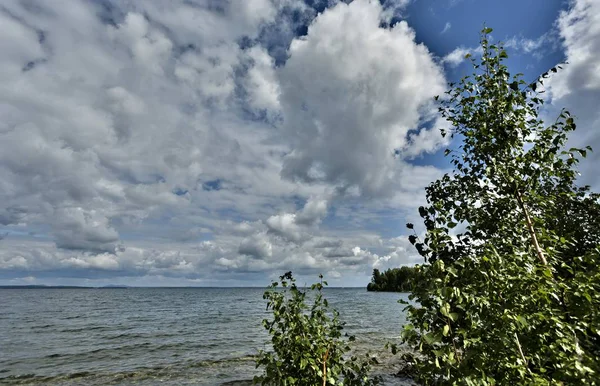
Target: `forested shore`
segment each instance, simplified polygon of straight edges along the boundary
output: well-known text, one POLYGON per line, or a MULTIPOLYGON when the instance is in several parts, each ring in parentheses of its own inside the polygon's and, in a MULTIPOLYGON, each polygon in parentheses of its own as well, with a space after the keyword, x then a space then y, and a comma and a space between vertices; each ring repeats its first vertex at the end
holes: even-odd
POLYGON ((412 284, 412 280, 415 275, 415 267, 404 266, 399 268, 394 268, 388 269, 382 272, 378 269, 373 270, 371 281, 367 286, 367 291, 384 292, 411 292, 412 284))

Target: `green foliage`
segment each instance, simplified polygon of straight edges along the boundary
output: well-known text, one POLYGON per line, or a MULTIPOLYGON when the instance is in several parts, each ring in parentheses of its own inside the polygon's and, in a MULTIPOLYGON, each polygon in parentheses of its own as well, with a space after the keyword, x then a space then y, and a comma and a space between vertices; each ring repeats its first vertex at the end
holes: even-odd
POLYGON ((378 269, 374 269, 371 281, 367 286, 368 291, 404 292, 410 292, 412 287, 411 282, 414 275, 415 267, 402 266, 404 267, 389 269, 381 273, 378 269))
POLYGON ((279 278, 281 283, 273 282, 262 297, 268 301, 267 308, 272 310, 273 320, 263 319, 263 325, 272 337, 273 352, 260 351, 257 363, 257 368, 262 366, 265 370, 263 375, 255 377, 254 383, 282 386, 293 385, 330 385, 365 386, 379 384, 378 378, 371 379, 368 375, 372 364, 377 362, 366 353, 363 361, 356 356, 344 357, 351 350, 349 343, 355 340, 354 336, 342 337, 343 325, 336 310, 330 310, 327 300, 323 297, 322 290, 327 284, 320 275, 321 282, 311 285, 309 295, 315 296, 311 308, 306 303, 307 292, 299 289, 290 271, 279 278))
POLYGON ((548 127, 538 117, 543 101, 539 95, 548 72, 531 85, 521 79, 521 74, 511 77, 502 61, 508 56, 501 44, 491 45, 487 36, 492 30, 486 27, 481 34, 482 56, 480 60, 471 59, 475 73, 464 78, 441 98, 441 114, 453 124, 451 135, 463 140, 457 150, 446 150, 455 169, 426 188, 428 206, 418 208, 427 232, 422 242, 415 233, 410 239, 427 263, 416 267, 412 299, 416 304, 407 306, 409 322, 403 333, 403 339, 419 352, 414 361, 418 380, 424 384, 507 385, 546 385, 550 384, 595 385, 600 383, 600 202, 599 195, 576 185, 576 164, 590 149, 566 149, 567 134, 577 128, 574 119, 566 110, 548 127), (465 231, 455 235, 450 232, 459 225, 465 231))

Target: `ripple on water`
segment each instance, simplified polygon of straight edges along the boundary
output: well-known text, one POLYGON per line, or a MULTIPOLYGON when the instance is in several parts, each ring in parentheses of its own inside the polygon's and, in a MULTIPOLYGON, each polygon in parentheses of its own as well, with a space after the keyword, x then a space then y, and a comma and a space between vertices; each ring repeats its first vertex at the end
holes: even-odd
MULTIPOLYGON (((0 384, 102 385, 109 384, 179 385, 183 384, 243 386, 258 373, 253 363, 258 350, 268 347, 268 336, 261 326, 261 320, 268 316, 262 296, 263 290, 258 288, 235 289, 195 288, 171 289, 133 288, 129 289, 55 289, 2 290, 3 312, 0 321, 0 334, 3 338, 0 354, 0 384)), ((328 289, 324 292, 331 305, 339 310, 341 319, 347 322, 346 331, 357 336, 357 352, 375 351, 384 365, 378 369, 390 373, 394 362, 382 350, 383 344, 398 335, 403 321, 402 306, 395 302, 402 295, 385 293, 373 294, 360 289, 328 289)))

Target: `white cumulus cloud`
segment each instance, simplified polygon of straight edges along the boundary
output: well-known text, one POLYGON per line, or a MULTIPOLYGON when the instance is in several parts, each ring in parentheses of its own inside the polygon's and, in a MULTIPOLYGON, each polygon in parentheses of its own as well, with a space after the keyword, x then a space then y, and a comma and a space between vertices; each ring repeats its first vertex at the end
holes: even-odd
POLYGON ((394 158, 394 152, 407 146, 407 132, 419 126, 422 111, 430 106, 432 98, 444 91, 445 81, 442 72, 425 46, 416 43, 414 31, 403 21, 388 29, 379 28, 383 9, 378 1, 359 0, 348 4, 341 3, 319 16, 309 28, 307 36, 293 41, 289 51, 290 57, 280 74, 282 103, 286 130, 293 149, 285 158, 282 176, 304 182, 326 182, 343 190, 354 187, 367 196, 391 195, 402 164, 394 158))
POLYGON ((555 119, 562 107, 567 108, 575 117, 578 128, 571 136, 570 144, 574 146, 583 147, 590 145, 594 150, 580 166, 582 182, 591 185, 595 191, 600 191, 600 179, 596 169, 600 161, 600 110, 597 105, 600 100, 600 3, 592 0, 572 0, 568 10, 561 13, 557 23, 565 52, 567 64, 547 81, 546 85, 552 101, 552 105, 555 109, 549 113, 549 119, 555 119))
POLYGON ((67 6, 49 0, 30 7, 27 2, 6 2, 0 9, 0 115, 0 243, 0 281, 21 278, 52 281, 103 280, 174 283, 177 278, 195 283, 252 283, 280 271, 294 269, 307 276, 326 271, 344 281, 368 276, 373 265, 390 254, 390 240, 381 238, 372 220, 382 212, 401 212, 423 198, 423 187, 441 171, 432 166, 413 166, 407 161, 442 147, 432 97, 443 92, 446 78, 426 46, 416 43, 415 33, 404 20, 389 28, 382 27, 406 7, 408 0, 381 3, 364 0, 333 4, 319 16, 301 0, 257 0, 216 4, 209 0, 101 2, 74 0, 67 6), (308 25, 308 35, 295 38, 296 28, 308 25))

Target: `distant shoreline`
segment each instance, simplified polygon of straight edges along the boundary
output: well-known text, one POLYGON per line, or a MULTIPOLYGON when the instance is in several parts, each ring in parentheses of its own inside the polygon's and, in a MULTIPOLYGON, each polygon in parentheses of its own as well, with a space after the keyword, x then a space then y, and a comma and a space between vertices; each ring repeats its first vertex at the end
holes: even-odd
MULTIPOLYGON (((99 287, 85 286, 78 286, 56 285, 0 285, 0 289, 122 289, 133 288, 135 287, 123 286, 103 286, 99 287)), ((142 286, 138 288, 143 288, 142 286)))
MULTIPOLYGON (((79 286, 57 285, 0 285, 0 289, 224 289, 228 288, 235 289, 235 288, 246 289, 250 288, 255 289, 264 289, 267 288, 262 286, 244 287, 225 287, 203 286, 158 286, 154 287, 150 286, 122 286, 118 285, 96 286, 79 286)), ((326 289, 364 289, 366 287, 358 286, 356 287, 327 287, 326 289)))

